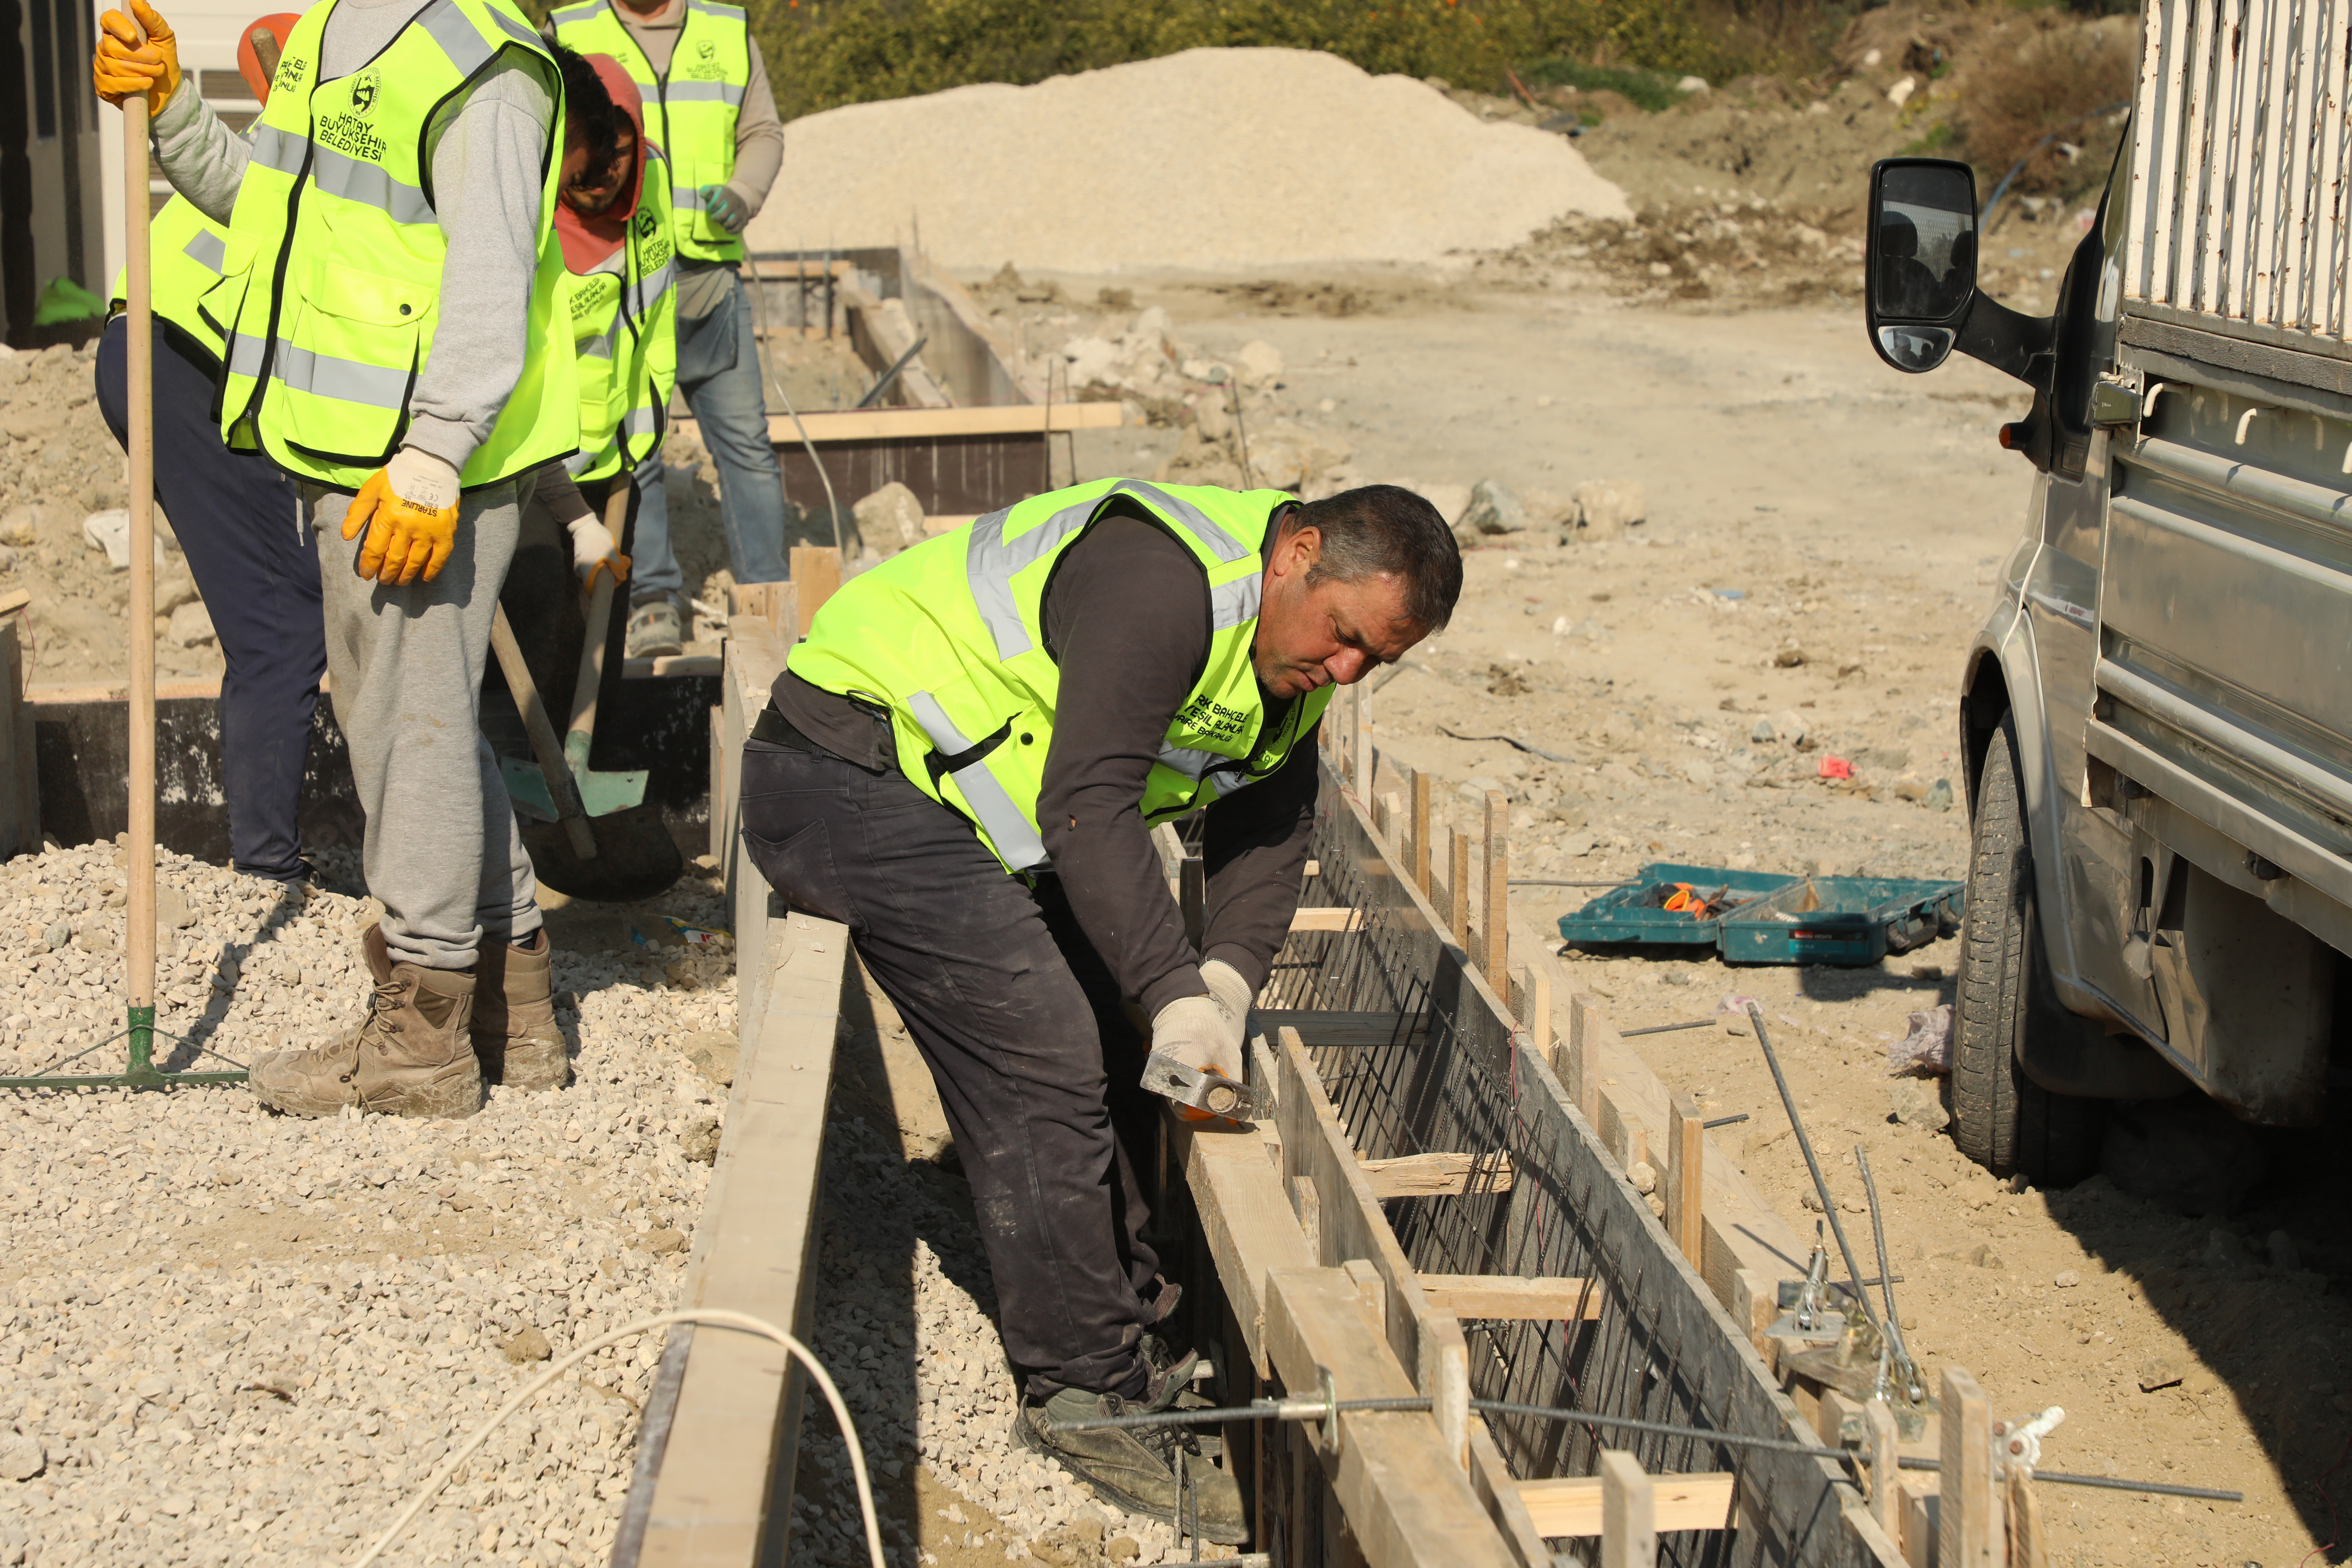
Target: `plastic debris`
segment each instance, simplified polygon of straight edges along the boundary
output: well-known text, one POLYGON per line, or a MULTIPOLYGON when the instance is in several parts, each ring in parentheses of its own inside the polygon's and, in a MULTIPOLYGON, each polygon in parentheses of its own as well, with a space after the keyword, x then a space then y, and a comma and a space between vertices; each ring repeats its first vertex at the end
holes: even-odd
POLYGON ((1824 754, 1818 765, 1818 776, 1825 780, 1841 781, 1851 780, 1854 776, 1853 764, 1846 759, 1832 754, 1824 754))
POLYGON ((1908 1014, 1909 1033, 1886 1047, 1890 1076, 1937 1077, 1950 1072, 1950 1035, 1954 1009, 1945 1004, 1929 1010, 1908 1014))

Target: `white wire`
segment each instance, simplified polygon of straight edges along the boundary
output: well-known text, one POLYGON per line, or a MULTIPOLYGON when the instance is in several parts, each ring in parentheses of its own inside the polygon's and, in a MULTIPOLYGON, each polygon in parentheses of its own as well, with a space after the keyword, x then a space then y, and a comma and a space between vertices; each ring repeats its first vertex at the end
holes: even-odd
POLYGON ((861 1506, 871 1568, 887 1568, 865 1455, 852 1417, 829 1373, 809 1349, 791 1334, 753 1315, 726 1310, 700 1309, 667 1312, 643 1318, 607 1333, 568 1354, 513 1396, 499 1413, 441 1466, 402 1513, 352 1567, 365 1568, 377 1560, 495 1430, 550 1384, 596 1351, 636 1334, 678 1323, 696 1323, 741 1329, 774 1341, 803 1363, 824 1393, 846 1441, 861 1506))

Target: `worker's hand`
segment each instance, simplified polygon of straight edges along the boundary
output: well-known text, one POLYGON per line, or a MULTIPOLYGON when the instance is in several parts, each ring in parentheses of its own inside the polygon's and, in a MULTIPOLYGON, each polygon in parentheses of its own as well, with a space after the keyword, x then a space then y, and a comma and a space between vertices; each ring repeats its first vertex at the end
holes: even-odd
POLYGON ((582 579, 583 593, 593 594, 599 572, 609 572, 616 586, 627 580, 631 563, 628 557, 621 553, 609 530, 592 514, 577 519, 568 525, 572 542, 573 563, 582 579))
POLYGON ((740 233, 751 216, 750 206, 743 195, 727 184, 702 186, 698 193, 707 215, 730 234, 740 233))
POLYGON ((1169 1055, 1187 1066, 1239 1079, 1243 1077, 1242 1025, 1228 1016, 1223 1005, 1213 996, 1194 995, 1177 999, 1162 1006, 1152 1019, 1151 1051, 1169 1055))
POLYGON ((129 96, 142 92, 148 95, 150 114, 162 110, 183 79, 174 34, 166 20, 142 0, 130 0, 133 20, 116 10, 107 10, 100 18, 101 35, 93 58, 93 82, 99 97, 119 109, 129 96), (140 28, 146 30, 144 43, 141 40, 140 28))
POLYGON ((1246 1037, 1247 1019, 1254 994, 1246 980, 1232 966, 1221 960, 1213 960, 1200 965, 1201 977, 1209 989, 1232 1033, 1237 1060, 1246 1037))
POLYGON ((361 575, 389 584, 406 585, 419 580, 431 581, 438 574, 454 547, 460 487, 458 471, 441 458, 404 446, 385 467, 365 479, 347 511, 341 534, 347 542, 368 529, 358 563, 361 575))

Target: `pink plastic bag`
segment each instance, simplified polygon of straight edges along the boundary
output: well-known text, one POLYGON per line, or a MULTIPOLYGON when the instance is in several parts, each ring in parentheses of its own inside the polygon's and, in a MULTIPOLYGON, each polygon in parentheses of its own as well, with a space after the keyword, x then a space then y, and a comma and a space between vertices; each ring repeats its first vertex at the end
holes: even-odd
POLYGON ((1852 763, 1845 759, 1832 754, 1825 754, 1820 761, 1818 773, 1821 778, 1828 780, 1850 780, 1854 776, 1852 763))

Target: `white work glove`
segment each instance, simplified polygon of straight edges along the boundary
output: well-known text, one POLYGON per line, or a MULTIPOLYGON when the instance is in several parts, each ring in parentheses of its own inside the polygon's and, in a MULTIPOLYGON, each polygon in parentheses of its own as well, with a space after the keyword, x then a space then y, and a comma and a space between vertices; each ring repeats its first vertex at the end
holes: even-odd
POLYGON ((1248 1014, 1254 999, 1252 989, 1239 972, 1223 961, 1212 960, 1200 965, 1201 976, 1220 1008, 1230 1032, 1237 1062, 1245 1041, 1248 1014))
POLYGON ((631 565, 629 558, 621 553, 610 531, 591 512, 568 523, 574 567, 583 583, 583 592, 593 593, 599 571, 610 572, 616 584, 626 582, 631 565))
POLYGON ((1217 1073, 1239 1081, 1244 1078, 1244 1042, 1251 993, 1246 982, 1228 964, 1213 960, 1201 966, 1202 979, 1210 988, 1210 995, 1183 997, 1165 1005, 1152 1019, 1152 1051, 1166 1054, 1190 1067, 1217 1073))

